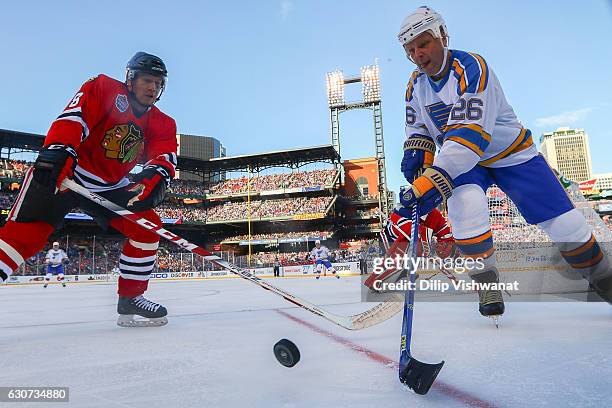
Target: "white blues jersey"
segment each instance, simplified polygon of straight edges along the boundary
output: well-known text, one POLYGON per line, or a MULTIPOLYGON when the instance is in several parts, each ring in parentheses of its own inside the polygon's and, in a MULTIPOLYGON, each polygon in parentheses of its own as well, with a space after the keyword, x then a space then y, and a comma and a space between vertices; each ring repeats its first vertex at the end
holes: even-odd
POLYGON ((47 253, 46 257, 46 261, 48 261, 49 265, 55 266, 60 265, 62 264, 63 260, 68 259, 68 257, 66 253, 61 249, 50 249, 47 253))
POLYGON ((476 54, 451 49, 449 72, 439 82, 435 82, 425 74, 417 70, 412 75, 406 91, 406 133, 407 139, 416 134, 432 138, 440 149, 434 160, 434 165, 443 168, 453 178, 471 169, 477 164, 487 167, 504 167, 525 162, 538 154, 530 131, 522 126, 506 99, 498 79, 482 57, 476 54))
POLYGON ((312 249, 311 253, 311 257, 316 261, 323 260, 328 260, 330 256, 330 252, 328 248, 324 246, 320 246, 319 248, 316 247, 312 249))

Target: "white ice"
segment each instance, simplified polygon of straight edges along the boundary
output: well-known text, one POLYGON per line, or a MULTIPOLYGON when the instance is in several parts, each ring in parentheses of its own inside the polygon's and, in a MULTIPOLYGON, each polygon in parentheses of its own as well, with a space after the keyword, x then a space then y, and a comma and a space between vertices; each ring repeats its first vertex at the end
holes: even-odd
MULTIPOLYGON (((602 303, 557 302, 541 303, 510 302, 498 330, 491 321, 479 316, 476 302, 416 303, 412 355, 425 362, 447 361, 433 389, 425 396, 414 395, 398 382, 396 367, 384 364, 384 358, 398 361, 401 313, 379 326, 356 332, 347 331, 296 307, 277 296, 241 279, 152 282, 146 296, 165 305, 169 311, 169 325, 159 328, 117 328, 115 284, 70 284, 64 289, 60 285, 0 286, 0 386, 70 386, 70 403, 53 403, 52 407, 276 407, 448 407, 471 406, 510 407, 609 407, 612 394, 612 307, 602 303), (290 339, 300 348, 301 360, 294 368, 284 368, 275 359, 271 348, 281 337, 290 339)), ((360 303, 359 278, 278 278, 270 282, 339 314, 354 314, 372 305, 360 303)), ((40 407, 46 404, 23 403, 4 406, 40 407)))

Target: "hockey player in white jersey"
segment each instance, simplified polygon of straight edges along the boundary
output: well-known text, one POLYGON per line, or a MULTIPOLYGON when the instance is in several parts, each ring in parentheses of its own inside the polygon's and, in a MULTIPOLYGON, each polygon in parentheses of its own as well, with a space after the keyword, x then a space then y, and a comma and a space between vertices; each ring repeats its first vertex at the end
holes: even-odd
MULTIPOLYGON (((401 207, 395 211, 409 218, 412 206, 418 205, 423 215, 443 201, 447 201, 448 215, 456 242, 464 257, 484 258, 484 270, 469 273, 476 282, 497 282, 499 278, 495 263, 493 241, 485 192, 491 184, 496 184, 512 199, 527 222, 543 229, 558 246, 563 256, 572 268, 583 276, 603 299, 612 303, 612 275, 608 261, 582 215, 574 206, 545 160, 537 151, 530 131, 521 124, 506 99, 496 75, 481 55, 449 48, 449 35, 442 16, 425 5, 404 18, 398 37, 408 57, 417 67, 409 81, 405 95, 406 109, 406 139, 401 169, 405 177, 413 185, 400 197, 401 207)), ((480 291, 479 296, 479 312, 485 316, 503 315, 504 305, 501 291, 480 291)))
POLYGON ((326 268, 326 271, 329 271, 333 274, 339 279, 339 274, 338 276, 335 269, 332 265, 330 261, 330 250, 326 246, 322 246, 320 240, 316 240, 315 245, 310 254, 311 259, 315 261, 316 272, 316 279, 319 279, 323 267, 326 268))
POLYGON ((63 287, 67 287, 64 278, 64 271, 63 264, 68 261, 68 257, 64 250, 60 249, 59 242, 55 241, 57 242, 53 242, 52 247, 46 254, 45 263, 47 266, 47 272, 45 278, 45 282, 43 287, 46 288, 51 280, 52 276, 57 275, 57 281, 61 283, 63 287))

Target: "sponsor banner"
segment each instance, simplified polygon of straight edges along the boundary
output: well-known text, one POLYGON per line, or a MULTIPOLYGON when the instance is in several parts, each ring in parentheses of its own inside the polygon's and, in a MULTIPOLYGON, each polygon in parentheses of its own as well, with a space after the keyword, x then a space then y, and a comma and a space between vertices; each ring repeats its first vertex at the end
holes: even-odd
MULTIPOLYGON (((44 283, 45 275, 31 276, 33 275, 25 276, 20 275, 16 276, 12 275, 4 284, 21 284, 44 283)), ((108 281, 110 277, 106 274, 97 274, 95 275, 65 275, 63 280, 67 283, 72 282, 93 281, 91 280, 102 281, 108 281)), ((59 283, 57 279, 57 274, 51 277, 50 284, 59 283)))
POLYGON ((601 212, 612 212, 612 204, 599 204, 598 207, 598 211, 601 212))
MULTIPOLYGON (((89 221, 94 219, 90 216, 86 214, 82 213, 75 213, 69 212, 71 213, 66 214, 65 219, 74 220, 76 220, 89 221)), ((170 218, 162 218, 161 221, 165 224, 175 224, 180 223, 180 219, 170 218)), ((8 209, 6 213, 7 215, 9 210, 8 209)))
POLYGON ((198 278, 202 277, 202 272, 196 271, 191 271, 187 272, 162 272, 152 273, 150 276, 151 279, 187 279, 198 278))
POLYGON ((578 183, 580 191, 585 195, 590 195, 599 193, 599 190, 595 189, 595 185, 597 181, 596 177, 593 179, 588 180, 578 183))
POLYGON ((170 218, 161 218, 162 223, 165 224, 181 224, 180 219, 170 218))
POLYGON ((217 271, 206 271, 206 277, 208 278, 212 278, 227 277, 233 274, 226 270, 219 270, 217 271))
POLYGON ((250 272, 256 276, 260 276, 264 275, 273 276, 273 268, 269 267, 264 267, 266 268, 249 269, 249 273, 250 272))
POLYGON ((213 251, 221 251, 221 244, 213 244, 213 251))
MULTIPOLYGON (((281 268, 281 275, 287 276, 304 275, 310 275, 314 274, 316 270, 316 266, 313 264, 307 264, 309 265, 287 266, 281 268)), ((358 262, 348 262, 344 263, 332 263, 332 265, 336 271, 340 274, 344 274, 359 273, 358 262)))
MULTIPOLYGON (((312 242, 318 240, 323 241, 328 239, 328 237, 317 237, 305 236, 303 237, 282 238, 278 239, 271 239, 251 240, 251 245, 276 244, 288 243, 307 242, 312 242)), ((249 246, 249 240, 238 240, 239 245, 244 246, 249 246)))
POLYGON ((287 276, 292 275, 300 275, 308 273, 308 268, 309 270, 310 265, 297 265, 295 266, 287 266, 281 267, 281 272, 280 270, 281 275, 287 276))
POLYGON ((320 191, 324 189, 324 187, 322 186, 315 186, 313 187, 306 187, 302 188, 302 192, 320 191))
POLYGON ((306 237, 296 237, 292 238, 283 238, 278 240, 279 243, 291 243, 302 242, 306 242, 310 240, 310 238, 306 237))
MULTIPOLYGON (((251 240, 250 243, 252 245, 258 245, 274 243, 277 241, 275 240, 251 240)), ((248 240, 241 240, 240 242, 239 240, 239 245, 243 246, 247 245, 246 246, 250 245, 248 240)))
POLYGON ((300 214, 292 216, 293 220, 310 220, 324 218, 326 214, 322 213, 308 213, 304 214, 300 214))
POLYGON ((604 190, 600 192, 599 196, 603 198, 607 198, 612 197, 612 190, 604 190))

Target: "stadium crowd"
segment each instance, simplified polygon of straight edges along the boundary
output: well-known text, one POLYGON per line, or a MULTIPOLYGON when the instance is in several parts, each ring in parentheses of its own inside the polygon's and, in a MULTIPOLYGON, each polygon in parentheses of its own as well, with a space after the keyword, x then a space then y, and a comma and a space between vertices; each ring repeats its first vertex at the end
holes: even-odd
POLYGON ((175 179, 173 179, 170 184, 168 191, 170 193, 178 196, 193 197, 204 197, 205 193, 205 189, 203 184, 198 181, 175 179))
MULTIPOLYGON (((276 232, 272 233, 252 234, 251 236, 251 240, 266 240, 275 239, 294 238, 313 237, 326 239, 332 235, 334 235, 332 231, 289 231, 285 232, 276 232)), ((228 242, 245 240, 249 239, 247 234, 229 237, 224 239, 223 242, 228 242)))
MULTIPOLYGON (((260 176, 251 177, 250 182, 250 191, 256 192, 303 187, 330 186, 333 182, 337 173, 336 170, 331 169, 329 170, 318 170, 303 172, 284 173, 260 176)), ((247 193, 249 179, 243 176, 236 178, 229 179, 211 187, 211 195, 225 195, 247 193)))
MULTIPOLYGON (((274 200, 252 200, 250 203, 251 218, 261 219, 283 217, 304 214, 323 213, 331 203, 333 197, 315 197, 311 198, 301 197, 293 197, 293 198, 274 200)), ((248 219, 248 202, 230 202, 208 208, 208 221, 220 221, 242 219, 248 219)))
POLYGON ((0 177, 17 178, 22 178, 27 170, 32 166, 32 163, 25 161, 16 160, 8 159, 0 159, 0 177))

